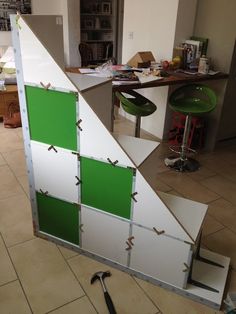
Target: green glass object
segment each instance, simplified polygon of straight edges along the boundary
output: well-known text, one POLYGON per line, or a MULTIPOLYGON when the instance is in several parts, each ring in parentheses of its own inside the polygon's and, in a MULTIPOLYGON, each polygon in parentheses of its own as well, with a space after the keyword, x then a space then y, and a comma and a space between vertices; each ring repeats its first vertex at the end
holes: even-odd
POLYGON ((118 166, 114 166, 109 163, 102 162, 84 157, 81 157, 80 168, 81 166, 81 178, 82 182, 81 187, 81 198, 82 204, 90 206, 113 214, 125 218, 130 219, 131 201, 133 174, 133 170, 128 168, 123 168, 118 166))
POLYGON ((125 97, 122 92, 118 92, 118 90, 115 94, 116 96, 120 101, 122 106, 125 111, 132 115, 139 116, 147 116, 155 112, 156 108, 157 108, 156 105, 146 98, 140 94, 135 91, 131 90, 125 92, 125 97))
POLYGON ((30 135, 31 139, 40 142, 72 150, 78 150, 77 141, 76 110, 76 95, 73 93, 67 93, 50 90, 46 90, 42 88, 27 86, 25 86, 29 121, 30 135))
POLYGON ((190 114, 194 115, 199 115, 204 114, 210 112, 215 109, 217 102, 217 98, 215 93, 212 89, 207 86, 200 84, 190 84, 188 85, 182 86, 174 91, 171 95, 169 101, 170 106, 173 111, 179 112, 186 115, 190 114))
POLYGON ((37 199, 39 222, 39 230, 59 238, 75 244, 79 244, 79 222, 78 209, 75 204, 71 204, 66 202, 55 198, 37 193, 37 199))

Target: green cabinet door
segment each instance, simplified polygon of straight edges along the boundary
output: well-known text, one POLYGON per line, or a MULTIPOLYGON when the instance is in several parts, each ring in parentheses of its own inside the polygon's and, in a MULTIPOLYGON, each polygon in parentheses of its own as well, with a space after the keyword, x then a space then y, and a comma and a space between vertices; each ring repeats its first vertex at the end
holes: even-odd
POLYGON ((59 238, 75 244, 79 244, 79 221, 78 210, 77 206, 55 198, 37 193, 37 199, 39 222, 39 230, 59 238))
POLYGON ((81 200, 82 204, 90 206, 113 214, 125 218, 130 219, 132 186, 133 178, 133 170, 131 169, 111 165, 111 164, 83 157, 81 157, 80 167, 81 171, 81 178, 82 182, 81 187, 81 200))
POLYGON ((60 92, 36 87, 26 86, 25 88, 29 122, 30 134, 31 139, 40 142, 72 150, 78 150, 77 143, 76 109, 76 95, 73 93, 60 92))

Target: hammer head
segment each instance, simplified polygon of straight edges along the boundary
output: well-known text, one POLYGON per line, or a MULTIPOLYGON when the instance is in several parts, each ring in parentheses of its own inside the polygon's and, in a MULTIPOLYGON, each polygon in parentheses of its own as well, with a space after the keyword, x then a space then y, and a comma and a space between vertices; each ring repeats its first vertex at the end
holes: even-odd
POLYGON ((97 280, 103 280, 107 277, 110 277, 111 275, 110 271, 104 271, 106 272, 100 271, 98 272, 97 272, 92 276, 91 280, 91 284, 92 284, 97 280))

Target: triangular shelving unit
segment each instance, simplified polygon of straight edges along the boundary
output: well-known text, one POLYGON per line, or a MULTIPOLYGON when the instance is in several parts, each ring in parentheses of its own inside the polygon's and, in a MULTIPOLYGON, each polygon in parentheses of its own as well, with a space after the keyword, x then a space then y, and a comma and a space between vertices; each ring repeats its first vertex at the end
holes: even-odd
POLYGON ((111 79, 68 73, 64 69, 62 51, 62 20, 60 16, 11 16, 19 93, 27 165, 28 169, 34 231, 35 235, 75 250, 141 278, 218 309, 220 307, 229 266, 229 258, 200 249, 201 230, 207 211, 206 205, 179 197, 156 191, 152 185, 150 173, 155 165, 153 157, 159 146, 157 142, 111 133, 112 85, 111 79))

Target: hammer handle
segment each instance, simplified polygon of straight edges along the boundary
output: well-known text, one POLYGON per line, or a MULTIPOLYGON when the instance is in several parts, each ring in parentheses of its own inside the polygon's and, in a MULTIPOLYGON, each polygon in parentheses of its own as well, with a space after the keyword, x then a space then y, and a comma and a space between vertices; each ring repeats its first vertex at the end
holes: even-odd
POLYGON ((109 311, 109 314, 116 314, 116 310, 115 309, 111 298, 108 292, 106 290, 104 293, 105 300, 109 311))

